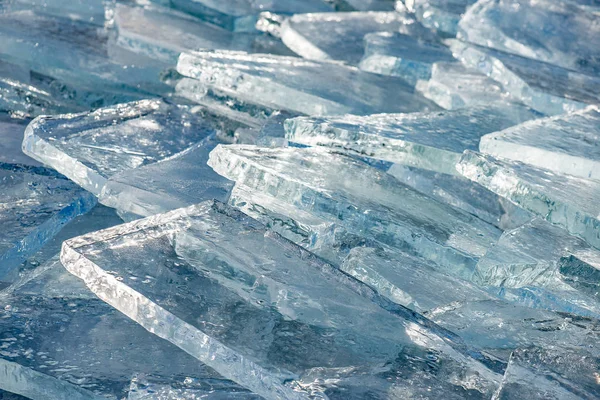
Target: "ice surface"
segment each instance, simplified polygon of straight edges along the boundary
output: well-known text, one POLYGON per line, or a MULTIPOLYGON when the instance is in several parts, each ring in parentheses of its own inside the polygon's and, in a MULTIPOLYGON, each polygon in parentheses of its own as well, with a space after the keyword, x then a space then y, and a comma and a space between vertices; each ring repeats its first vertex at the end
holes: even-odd
POLYGON ((338 60, 357 65, 365 51, 363 39, 367 34, 374 32, 394 31, 413 36, 430 38, 434 36, 426 29, 415 21, 409 14, 397 12, 351 12, 343 13, 297 14, 284 21, 280 29, 281 40, 293 51, 304 58, 319 60, 338 60))
POLYGON ((18 120, 4 119, 0 117, 0 163, 15 163, 34 166, 41 166, 38 162, 22 153, 21 147, 25 126, 24 121, 18 120))
POLYGON ((523 0, 516 4, 509 0, 480 0, 461 18, 459 37, 470 42, 560 66, 565 68, 595 76, 600 73, 600 26, 598 22, 598 15, 594 12, 576 5, 572 2, 560 0, 523 0))
POLYGON ((569 114, 549 118, 530 121, 502 131, 483 136, 480 145, 480 151, 499 157, 519 161, 557 172, 596 180, 600 180, 600 110, 593 105, 583 110, 569 114))
POLYGON ((408 112, 438 109, 435 105, 414 92, 414 88, 400 78, 388 77, 363 72, 357 69, 336 63, 313 61, 289 57, 228 51, 181 53, 177 67, 178 72, 185 76, 199 80, 201 84, 242 100, 267 107, 312 115, 343 114, 347 113, 364 114, 379 112, 408 112))
POLYGON ((7 11, 32 10, 55 17, 72 19, 100 26, 104 25, 105 19, 105 1, 71 0, 5 0, 1 6, 7 11))
POLYGON ((600 79, 596 76, 587 75, 545 63, 491 49, 468 44, 456 40, 448 41, 454 56, 469 68, 476 69, 498 82, 512 97, 541 112, 550 115, 555 115, 583 108, 588 104, 596 104, 600 102, 600 79))
POLYGON ((425 26, 435 31, 439 34, 445 36, 455 36, 458 30, 458 26, 460 19, 468 7, 475 3, 477 0, 398 0, 399 3, 404 2, 404 6, 410 11, 414 12, 417 19, 425 26))
POLYGON ((324 398, 386 398, 404 388, 423 394, 435 378, 436 390, 446 390, 450 398, 470 395, 479 398, 488 397, 499 376, 465 354, 466 350, 451 334, 414 314, 385 301, 368 288, 240 213, 219 203, 209 202, 69 240, 63 246, 61 260, 70 272, 83 279, 87 286, 100 297, 157 335, 172 342, 220 373, 266 398, 308 398, 309 394, 324 398))
POLYGON ((30 123, 26 130, 23 148, 25 153, 62 173, 90 192, 99 195, 107 178, 120 172, 152 163, 183 151, 214 133, 212 126, 201 118, 191 113, 189 107, 169 104, 159 100, 143 100, 100 109, 86 113, 39 117, 30 123))
POLYGON ((35 167, 18 164, 0 163, 0 225, 2 229, 0 236, 0 280, 5 279, 7 274, 54 236, 68 221, 92 208, 96 202, 94 197, 55 172, 41 167, 35 167))
POLYGON ((364 39, 366 48, 362 59, 358 67, 365 71, 386 75, 399 76, 414 84, 419 80, 428 80, 431 76, 433 63, 442 62, 454 62, 455 60, 447 47, 439 43, 420 37, 412 36, 401 33, 381 32, 366 35, 364 39))
POLYGON ((506 198, 525 209, 543 218, 552 223, 563 227, 572 234, 580 237, 596 248, 600 248, 600 222, 598 218, 600 212, 597 200, 600 193, 600 183, 572 176, 560 174, 517 162, 509 161, 501 161, 491 156, 466 151, 462 158, 457 166, 457 170, 469 179, 479 183, 490 190, 506 198))
POLYGON ((466 107, 479 106, 501 101, 511 101, 509 94, 504 91, 501 86, 492 79, 475 70, 466 68, 462 64, 454 62, 440 62, 432 64, 431 71, 431 77, 427 80, 421 80, 417 82, 416 89, 422 93, 425 97, 435 102, 442 107, 446 109, 454 109, 466 107))
POLYGON ((341 0, 337 3, 345 3, 354 9, 358 11, 391 11, 395 9, 395 0, 341 0))
POLYGON ((261 212, 275 212, 293 220, 282 228, 296 230, 296 224, 313 234, 323 233, 323 228, 333 224, 339 227, 343 235, 356 236, 378 241, 403 250, 425 257, 445 266, 450 272, 462 276, 470 276, 475 262, 498 237, 500 230, 476 218, 433 200, 402 184, 392 177, 361 162, 320 148, 287 148, 273 149, 250 146, 217 146, 210 154, 209 164, 218 173, 236 182, 236 188, 252 193, 249 198, 232 194, 233 204, 240 206, 253 216, 260 217, 261 212))
POLYGON ((455 165, 464 150, 477 150, 480 138, 484 134, 501 130, 539 116, 539 114, 525 107, 505 104, 427 113, 383 114, 364 116, 347 115, 336 117, 299 117, 286 122, 287 140, 311 146, 315 145, 331 147, 345 152, 444 173, 457 175, 455 165))

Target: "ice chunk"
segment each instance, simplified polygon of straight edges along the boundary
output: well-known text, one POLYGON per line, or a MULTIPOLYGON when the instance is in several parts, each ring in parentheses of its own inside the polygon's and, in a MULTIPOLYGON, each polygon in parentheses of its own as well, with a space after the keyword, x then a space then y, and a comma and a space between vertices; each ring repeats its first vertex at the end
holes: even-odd
POLYGON ((307 145, 316 145, 332 147, 348 153, 356 154, 444 173, 458 175, 454 167, 465 149, 477 150, 480 138, 483 134, 501 130, 539 116, 539 114, 525 107, 514 105, 496 104, 496 105, 428 113, 390 114, 382 114, 363 116, 346 115, 337 117, 299 117, 286 122, 287 140, 307 145))
POLYGON ((94 197, 55 172, 44 168, 13 164, 0 163, 0 225, 2 229, 0 236, 0 280, 6 277, 8 273, 41 247, 47 241, 53 237, 70 220, 92 208, 96 202, 94 197))
POLYGON ((467 150, 457 165, 457 170, 469 179, 479 183, 490 190, 506 198, 525 209, 543 218, 552 223, 563 227, 572 234, 580 237, 596 248, 600 248, 600 222, 598 218, 600 211, 597 201, 600 191, 600 183, 567 175, 559 174, 546 170, 512 161, 501 161, 490 156, 468 151, 467 150))
POLYGON ((185 151, 170 158, 113 175, 105 184, 99 197, 101 203, 117 209, 121 213, 126 212, 146 216, 164 212, 202 202, 206 200, 215 199, 227 202, 233 183, 215 173, 207 164, 210 151, 219 143, 216 139, 209 137, 200 143, 185 151))
POLYGON ((511 0, 479 0, 461 19, 459 27, 459 37, 470 42, 527 57, 591 75, 596 77, 600 72, 600 27, 597 14, 568 1, 556 0, 522 0, 517 5, 511 0))
POLYGON ((363 114, 378 112, 403 112, 422 111, 426 109, 438 109, 435 105, 414 92, 414 88, 400 78, 388 77, 363 72, 355 68, 336 63, 312 61, 289 57, 226 51, 181 53, 177 67, 178 72, 185 76, 198 80, 204 85, 244 101, 272 108, 313 115, 342 114, 348 113, 363 114))
POLYGON ((460 63, 441 62, 439 63, 434 63, 431 68, 431 78, 427 80, 421 80, 417 82, 416 89, 422 93, 425 97, 435 102, 442 107, 446 109, 454 109, 466 107, 479 106, 501 101, 509 101, 513 100, 502 88, 498 83, 476 70, 466 68, 460 63))
POLYGON ((332 399, 353 397, 383 399, 404 386, 421 391, 435 379, 436 387, 446 389, 450 395, 485 397, 495 385, 498 375, 464 354, 469 352, 454 336, 413 313, 385 301, 365 286, 242 214, 219 203, 207 202, 70 240, 63 245, 61 260, 70 272, 83 279, 87 286, 100 297, 157 335, 172 342, 220 373, 266 398, 308 398, 309 394, 332 399), (407 378, 391 381, 386 377, 403 375, 407 378), (432 351, 437 361, 427 361, 432 351), (437 368, 425 368, 432 362, 437 368))
POLYGON ((38 162, 22 153, 21 146, 23 138, 23 133, 25 129, 24 121, 18 120, 5 119, 0 118, 0 163, 16 163, 34 166, 41 166, 38 162))
POLYGON ((480 145, 480 151, 499 157, 519 161, 557 172, 591 179, 600 180, 600 151, 597 144, 600 137, 600 110, 593 105, 583 110, 569 114, 533 121, 529 121, 502 131, 483 136, 480 145))
POLYGON ((431 33, 415 21, 409 14, 397 12, 349 12, 345 13, 297 14, 284 21, 280 29, 281 40, 293 51, 304 58, 319 60, 338 60, 353 64, 357 64, 363 56, 364 50, 363 38, 368 34, 373 32, 396 31, 408 35, 431 38, 431 33))
POLYGON ((243 31, 252 31, 260 13, 265 12, 269 12, 281 14, 295 14, 317 12, 324 12, 333 11, 332 5, 323 0, 170 0, 173 6, 207 21, 213 24, 224 27, 230 30, 243 31))
POLYGON ((600 79, 595 76, 586 75, 541 62, 491 49, 468 44, 455 40, 448 42, 453 53, 465 66, 478 70, 498 82, 512 97, 541 112, 550 115, 555 115, 583 108, 588 104, 596 104, 600 102, 600 79))
POLYGON ((386 75, 399 76, 413 84, 420 80, 428 80, 431 76, 433 63, 442 62, 451 62, 455 61, 449 49, 441 44, 421 38, 400 33, 382 32, 367 34, 364 39, 366 47, 364 55, 359 65, 360 70, 386 75))
POLYGON ((214 133, 212 126, 202 119, 189 112, 189 107, 169 104, 159 100, 144 100, 101 109, 87 113, 36 118, 26 129, 23 147, 25 153, 64 174, 78 184, 98 196, 107 179, 111 176, 123 171, 152 163, 183 151, 214 133))
POLYGON ((244 201, 258 200, 244 205, 244 210, 251 212, 254 207, 259 217, 262 209, 281 214, 296 221, 285 227, 299 225, 317 234, 325 227, 334 224, 344 232, 384 243, 422 256, 445 266, 449 271, 460 276, 470 276, 475 262, 499 236, 498 229, 474 217, 463 213, 429 198, 400 183, 392 177, 361 162, 320 148, 261 148, 252 146, 233 145, 229 146, 218 146, 210 153, 209 164, 218 173, 236 182, 236 187, 254 193, 251 199, 235 196, 236 205, 242 206, 244 201))
POLYGON ((398 4, 404 2, 405 7, 410 11, 414 12, 417 19, 425 26, 435 31, 440 35, 453 37, 457 34, 459 22, 466 9, 478 0, 398 0, 398 4))

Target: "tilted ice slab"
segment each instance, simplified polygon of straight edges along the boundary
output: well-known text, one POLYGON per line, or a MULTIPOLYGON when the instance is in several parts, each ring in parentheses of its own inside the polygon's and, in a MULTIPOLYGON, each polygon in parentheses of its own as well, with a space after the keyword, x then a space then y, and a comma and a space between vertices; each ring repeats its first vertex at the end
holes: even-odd
POLYGON ((510 0, 479 0, 461 19, 459 27, 459 37, 470 42, 557 65, 569 69, 597 76, 600 71, 600 27, 597 14, 568 1, 556 0, 530 0, 520 1, 518 7, 510 0))
POLYGON ((386 75, 398 76, 414 84, 419 80, 427 80, 431 77, 433 65, 438 62, 455 62, 451 52, 446 46, 426 38, 402 33, 385 32, 369 33, 364 37, 365 45, 364 57, 360 60, 359 69, 366 71, 386 75))
POLYGON ((335 148, 345 152, 444 173, 457 175, 455 165, 464 150, 478 150, 480 137, 484 134, 501 130, 539 116, 539 114, 523 106, 504 104, 426 113, 390 114, 380 114, 364 116, 345 115, 337 117, 300 117, 286 121, 287 140, 311 146, 317 145, 335 148))
MULTIPOLYGON (((208 164, 218 173, 236 182, 236 188, 252 193, 250 201, 243 209, 259 217, 263 209, 280 214, 295 221, 290 227, 294 231, 297 224, 312 233, 317 234, 329 225, 333 224, 350 234, 378 241, 425 257, 445 266, 453 274, 470 276, 475 262, 499 236, 499 229, 476 218, 427 197, 402 184, 390 176, 359 161, 319 148, 261 148, 253 146, 232 145, 228 146, 218 146, 211 152, 208 164)), ((237 204, 245 199, 236 194, 237 204)), ((283 229, 287 230, 291 225, 284 224, 283 229)))
POLYGON ((361 71, 355 68, 336 63, 313 61, 290 57, 227 51, 202 51, 190 53, 182 53, 178 62, 177 69, 182 75, 199 80, 201 84, 241 100, 267 107, 286 110, 311 115, 343 114, 347 113, 366 114, 377 112, 409 112, 438 109, 432 103, 415 92, 413 87, 400 78, 382 76, 361 71))
POLYGON ((435 102, 440 106, 449 110, 466 107, 480 106, 501 101, 508 101, 512 100, 507 92, 503 90, 500 84, 476 70, 464 67, 461 63, 455 62, 436 62, 431 67, 431 78, 417 81, 415 88, 419 91, 427 98, 435 102))
POLYGON ((31 280, 15 288, 9 287, 0 293, 0 341, 2 345, 0 358, 0 389, 23 395, 34 400, 61 399, 122 399, 128 397, 131 379, 138 374, 148 375, 154 381, 168 387, 187 378, 201 382, 224 395, 228 393, 249 393, 245 389, 226 379, 176 347, 150 333, 99 299, 78 279, 66 271, 56 256, 35 269, 31 280))
POLYGON ((123 171, 110 177, 103 187, 99 197, 101 203, 117 209, 122 213, 130 213, 142 216, 148 216, 199 203, 206 200, 216 199, 227 203, 233 183, 214 172, 207 164, 210 152, 219 142, 211 136, 198 144, 174 156, 149 165, 145 165, 138 168, 123 171))
POLYGON ((583 110, 572 113, 549 118, 526 122, 502 131, 483 136, 480 145, 480 151, 499 157, 522 162, 557 172, 591 179, 600 180, 600 149, 598 145, 600 137, 600 110, 595 106, 591 106, 583 110))
POLYGON ((376 295, 372 290, 240 213, 220 203, 207 202, 70 240, 63 245, 61 260, 69 271, 83 279, 87 286, 101 298, 158 336, 170 341, 218 372, 266 398, 308 398, 309 394, 324 398, 365 398, 389 398, 389 394, 404 388, 422 393, 434 382, 452 398, 473 394, 476 398, 488 395, 498 376, 465 354, 467 350, 449 333, 419 316, 376 295), (449 384, 449 380, 462 384, 455 371, 473 381, 470 390, 449 384), (425 356, 430 351, 436 352, 436 370, 425 368, 425 356), (414 384, 407 380, 391 382, 385 378, 389 373, 412 376, 414 384))
POLYGON ((415 13, 417 20, 427 27, 437 32, 441 35, 454 37, 457 34, 459 21, 467 8, 476 2, 476 0, 398 0, 398 3, 403 3, 408 10, 415 13))
POLYGON ((542 62, 488 48, 481 47, 456 40, 447 41, 454 55, 467 67, 478 70, 496 81, 515 99, 543 113, 550 115, 555 115, 583 108, 588 104, 596 104, 600 102, 600 79, 595 76, 587 75, 542 62))
POLYGON ((94 206, 97 201, 94 197, 55 172, 41 167, 35 167, 18 164, 0 163, 0 225, 2 229, 0 236, 0 280, 6 277, 8 273, 41 247, 47 241, 57 234, 64 225, 76 216, 86 212, 94 206))
POLYGON ((365 35, 375 32, 393 31, 417 37, 432 37, 431 33, 412 18, 410 14, 398 12, 348 12, 344 13, 328 13, 296 14, 282 23, 280 33, 282 41, 293 51, 304 58, 319 60, 338 60, 353 64, 357 64, 361 59, 365 51, 363 39, 365 35))
POLYGON ((326 1, 322 0, 209 0, 172 0, 171 3, 174 7, 212 23, 230 30, 241 31, 252 31, 260 13, 267 12, 282 14, 295 14, 319 12, 328 12, 333 11, 333 6, 326 1))
POLYGON ((600 210, 597 200, 600 194, 600 183, 595 181, 582 179, 574 176, 560 174, 517 162, 511 161, 500 161, 492 156, 466 151, 457 166, 457 170, 466 177, 478 183, 529 211, 554 224, 561 226, 574 235, 582 238, 596 248, 600 248, 600 210))
POLYGON ((144 100, 100 109, 87 113, 37 117, 26 129, 23 147, 25 153, 62 173, 87 190, 98 196, 109 177, 123 171, 152 163, 183 151, 214 133, 212 126, 202 119, 190 113, 189 107, 169 104, 159 100, 144 100))

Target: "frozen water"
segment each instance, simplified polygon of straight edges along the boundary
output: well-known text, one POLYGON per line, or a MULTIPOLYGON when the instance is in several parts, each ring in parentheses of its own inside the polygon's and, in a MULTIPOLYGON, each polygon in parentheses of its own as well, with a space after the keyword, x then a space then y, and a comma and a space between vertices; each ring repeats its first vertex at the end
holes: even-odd
POLYGON ((4 119, 0 117, 0 163, 15 163, 34 166, 41 166, 38 162, 24 154, 21 149, 24 131, 26 126, 22 120, 18 120, 4 119))
POLYGON ((457 34, 459 21, 467 8, 476 2, 476 0, 398 0, 398 3, 403 3, 408 10, 414 12, 417 19, 425 26, 437 32, 443 36, 454 36, 457 34))

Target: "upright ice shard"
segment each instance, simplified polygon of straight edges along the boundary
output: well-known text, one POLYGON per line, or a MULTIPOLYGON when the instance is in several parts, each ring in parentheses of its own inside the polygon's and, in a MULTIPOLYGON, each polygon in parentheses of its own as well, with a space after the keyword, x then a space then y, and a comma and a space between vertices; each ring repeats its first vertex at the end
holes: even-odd
POLYGON ((447 111, 424 113, 392 114, 380 114, 364 116, 347 115, 336 117, 300 117, 286 121, 287 140, 311 146, 317 145, 331 147, 347 153, 367 156, 373 158, 444 173, 457 175, 455 165, 464 150, 477 150, 482 135, 504 129, 539 116, 539 114, 523 106, 504 104, 495 104, 490 106, 484 106, 447 111))
POLYGON ((561 67, 595 76, 600 72, 600 27, 596 14, 569 1, 559 0, 526 0, 518 2, 518 8, 511 0, 480 0, 461 18, 459 37, 470 42, 557 65, 561 67))
POLYGON ((433 384, 449 398, 468 396, 483 398, 496 386, 498 375, 467 355, 468 351, 452 334, 428 322, 419 315, 385 301, 370 289, 242 214, 219 203, 208 202, 66 241, 61 256, 64 265, 100 297, 155 334, 172 342, 217 371, 267 399, 284 398, 302 399, 311 396, 334 399, 362 398, 387 399, 392 394, 408 390, 419 395, 426 395, 433 384))
POLYGON ((574 235, 582 238, 596 248, 600 248, 600 212, 597 200, 600 193, 600 183, 568 175, 559 174, 532 166, 512 161, 501 161, 490 156, 468 151, 467 150, 457 165, 457 170, 466 177, 478 183, 529 211, 554 224, 561 226, 574 235))
POLYGON ((293 51, 304 58, 318 60, 338 60, 357 65, 365 51, 363 39, 367 34, 386 31, 399 32, 410 36, 432 38, 433 36, 428 30, 419 24, 408 13, 394 12, 349 12, 343 13, 296 14, 283 22, 280 32, 281 40, 293 51))
POLYGON ((293 14, 334 11, 332 5, 323 0, 212 0, 171 0, 171 4, 177 8, 207 21, 213 24, 224 27, 227 29, 237 31, 252 31, 260 13, 267 12, 282 14, 293 14))
POLYGON ((583 108, 588 104, 596 104, 600 102, 600 78, 565 69, 554 65, 503 52, 466 43, 454 40, 448 42, 453 53, 466 67, 478 70, 496 81, 515 99, 543 113, 550 115, 555 115, 583 108))
POLYGON ((557 172, 591 179, 600 180, 600 151, 597 146, 600 138, 600 110, 595 106, 591 106, 583 110, 569 114, 526 122, 499 132, 492 133, 482 137, 480 147, 482 152, 503 158, 522 162, 557 172))
POLYGON ((358 68, 365 71, 386 75, 398 76, 414 84, 419 80, 427 80, 431 78, 433 65, 439 62, 455 62, 451 52, 446 46, 431 40, 416 36, 412 36, 402 33, 381 32, 368 34, 364 38, 366 47, 358 68))
POLYGON ((37 117, 26 129, 23 147, 25 153, 62 173, 90 192, 99 195, 107 179, 111 176, 123 171, 152 163, 167 158, 188 148, 214 133, 213 127, 201 118, 191 113, 189 107, 169 104, 159 100, 144 100, 100 109, 87 113, 37 117))
POLYGON ((251 146, 218 146, 210 153, 209 164, 218 173, 237 183, 230 203, 259 218, 274 213, 292 220, 282 226, 285 235, 302 235, 307 232, 328 241, 328 233, 323 231, 332 225, 338 228, 338 235, 358 238, 343 244, 348 250, 358 245, 366 239, 378 241, 437 262, 455 275, 470 276, 477 260, 500 235, 498 229, 476 218, 427 197, 400 183, 392 177, 361 162, 320 148, 262 148, 251 146))
POLYGON ((177 67, 178 72, 185 76, 199 80, 200 84, 241 100, 267 107, 311 115, 346 114, 344 113, 367 114, 378 112, 408 112, 438 109, 435 105, 415 92, 413 87, 400 78, 382 76, 363 72, 355 68, 336 63, 312 61, 289 57, 226 51, 203 51, 181 54, 177 67))
POLYGON ((60 231, 65 224, 78 215, 86 212, 94 206, 96 202, 94 197, 55 172, 44 168, 15 164, 0 163, 0 224, 2 231, 0 235, 0 280, 6 279, 8 273, 16 267, 60 231))

